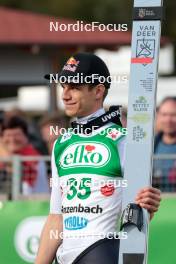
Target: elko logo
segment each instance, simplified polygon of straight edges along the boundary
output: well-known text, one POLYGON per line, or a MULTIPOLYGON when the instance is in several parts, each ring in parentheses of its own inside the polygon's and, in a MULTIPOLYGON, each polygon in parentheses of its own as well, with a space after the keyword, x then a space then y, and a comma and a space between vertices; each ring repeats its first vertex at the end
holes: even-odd
POLYGON ((28 217, 18 224, 15 234, 14 241, 17 252, 22 259, 26 262, 30 263, 34 263, 38 249, 41 232, 45 222, 46 218, 47 217, 28 217))
POLYGON ((65 221, 64 219, 65 229, 70 230, 75 230, 82 229, 86 227, 88 223, 88 219, 87 219, 83 217, 76 216, 71 216, 73 217, 66 218, 65 221))
POLYGON ((103 166, 109 161, 111 154, 109 149, 105 144, 97 142, 85 142, 83 143, 75 143, 71 145, 67 148, 66 149, 61 156, 60 161, 60 166, 65 169, 69 168, 78 167, 84 166, 82 167, 99 167, 103 166))

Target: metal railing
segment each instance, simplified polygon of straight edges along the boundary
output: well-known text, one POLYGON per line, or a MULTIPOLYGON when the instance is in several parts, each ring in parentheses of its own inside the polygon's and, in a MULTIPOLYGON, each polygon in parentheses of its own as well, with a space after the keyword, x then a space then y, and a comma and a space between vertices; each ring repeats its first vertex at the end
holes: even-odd
MULTIPOLYGON (((23 199, 31 199, 33 198, 48 199, 50 191, 49 182, 50 184, 51 171, 50 156, 21 156, 15 155, 10 157, 4 158, 0 157, 0 198, 5 199, 10 199, 14 200, 23 199), (35 177, 39 179, 38 184, 35 177)), ((158 188, 163 192, 176 193, 176 155, 171 155, 154 155, 153 160, 153 171, 152 184, 154 187, 158 188)))
POLYGON ((163 192, 176 192, 176 154, 162 154, 158 155, 154 155, 153 164, 153 172, 152 183, 154 187, 158 188, 163 192))
POLYGON ((29 195, 33 197, 37 195, 41 197, 45 194, 49 194, 49 183, 51 175, 50 176, 51 169, 50 160, 50 156, 24 156, 15 155, 5 158, 0 157, 0 194, 7 195, 8 199, 17 200, 20 196, 25 198, 29 195), (36 177, 36 180, 33 178, 36 177), (39 182, 36 181, 39 180, 39 182))

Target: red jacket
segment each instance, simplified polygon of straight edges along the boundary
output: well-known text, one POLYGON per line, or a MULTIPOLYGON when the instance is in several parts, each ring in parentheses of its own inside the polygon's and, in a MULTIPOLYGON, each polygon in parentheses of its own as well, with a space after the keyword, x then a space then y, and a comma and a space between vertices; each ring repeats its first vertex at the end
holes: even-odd
MULTIPOLYGON (((22 181, 23 181, 27 182, 32 188, 35 184, 35 180, 36 182, 38 171, 38 167, 37 169, 38 162, 36 161, 26 161, 22 162, 22 181)), ((16 153, 17 154, 23 156, 40 156, 41 154, 34 148, 32 144, 29 144, 21 150, 16 153)))

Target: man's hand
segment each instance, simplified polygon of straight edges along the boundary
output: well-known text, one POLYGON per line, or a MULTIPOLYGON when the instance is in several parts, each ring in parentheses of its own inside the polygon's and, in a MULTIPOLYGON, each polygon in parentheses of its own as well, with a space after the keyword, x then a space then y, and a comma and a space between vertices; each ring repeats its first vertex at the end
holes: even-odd
POLYGON ((146 209, 147 209, 150 214, 150 220, 153 217, 155 212, 158 211, 159 205, 160 207, 161 195, 161 191, 155 188, 151 187, 147 187, 145 188, 140 190, 136 197, 135 202, 141 206, 142 207, 146 209))

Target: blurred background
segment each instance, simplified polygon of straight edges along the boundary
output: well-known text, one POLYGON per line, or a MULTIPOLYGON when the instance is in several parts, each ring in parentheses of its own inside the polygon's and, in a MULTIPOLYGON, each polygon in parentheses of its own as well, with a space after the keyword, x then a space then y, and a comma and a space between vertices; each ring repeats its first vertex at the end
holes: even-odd
MULTIPOLYGON (((65 116, 61 96, 61 88, 55 84, 50 85, 44 78, 45 73, 58 72, 66 59, 72 54, 79 51, 93 52, 102 58, 108 65, 111 75, 116 76, 118 83, 113 83, 105 102, 105 109, 112 105, 122 105, 122 121, 124 128, 126 124, 130 62, 130 56, 132 17, 132 11, 133 1, 121 0, 94 0, 75 1, 67 0, 63 1, 53 0, 0 0, 0 217, 0 231, 4 242, 0 254, 0 262, 5 264, 14 263, 33 263, 36 255, 41 230, 49 210, 50 182, 51 171, 50 164, 50 156, 53 144, 60 133, 60 128, 68 128, 70 120, 65 116), (50 21, 66 24, 82 21, 86 23, 95 21, 105 24, 127 24, 128 31, 107 32, 109 31, 81 32, 66 31, 50 32, 50 21)), ((151 232, 149 248, 149 264, 176 263, 172 248, 166 248, 167 241, 174 241, 173 228, 176 199, 176 95, 176 20, 175 12, 176 6, 175 0, 165 0, 165 19, 162 25, 162 31, 159 67, 159 74, 157 98, 157 109, 155 129, 155 141, 153 161, 153 185, 163 192, 163 200, 160 211, 151 224, 151 232), (165 250, 164 257, 159 253, 165 250), (157 251, 155 245, 160 241, 157 251), (170 262, 167 261, 170 255, 170 262)), ((145 98, 139 98, 139 103, 145 105, 145 98)))

